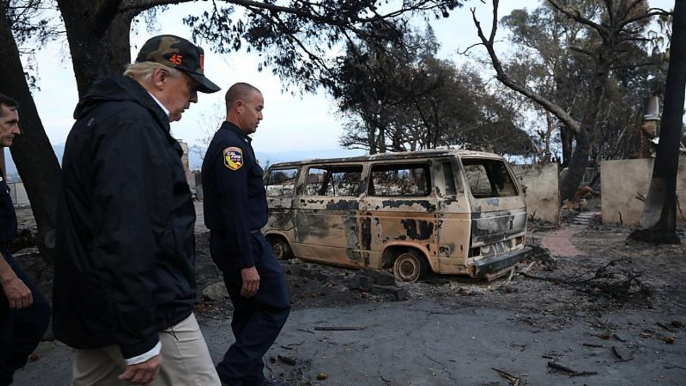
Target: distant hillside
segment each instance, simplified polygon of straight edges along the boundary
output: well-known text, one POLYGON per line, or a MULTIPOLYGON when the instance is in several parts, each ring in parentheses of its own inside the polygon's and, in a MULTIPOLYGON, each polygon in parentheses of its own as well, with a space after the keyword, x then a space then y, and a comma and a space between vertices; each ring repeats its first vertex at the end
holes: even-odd
MULTIPOLYGON (((5 150, 6 173, 10 182, 14 178, 18 178, 18 173, 16 167, 12 158, 10 154, 10 149, 5 150)), ((64 151, 64 145, 58 145, 52 147, 55 152, 59 162, 61 163, 64 151)))
MULTIPOLYGON (((263 152, 257 151, 256 155, 261 165, 265 166, 281 162, 294 161, 317 158, 329 158, 352 157, 366 154, 366 152, 362 150, 328 149, 324 149, 322 150, 292 151, 290 152, 263 152)), ((202 164, 202 158, 195 152, 190 152, 190 168, 193 170, 200 169, 202 164)))

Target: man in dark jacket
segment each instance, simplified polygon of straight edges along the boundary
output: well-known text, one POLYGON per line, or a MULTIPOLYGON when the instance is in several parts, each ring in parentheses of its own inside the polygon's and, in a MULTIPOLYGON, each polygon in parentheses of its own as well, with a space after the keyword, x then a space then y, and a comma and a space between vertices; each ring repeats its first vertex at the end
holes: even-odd
POLYGON ((263 374, 263 357, 278 336, 289 315, 290 305, 283 269, 273 253, 271 247, 260 230, 267 222, 268 211, 262 169, 257 163, 249 135, 255 132, 261 119, 264 100, 260 91, 247 83, 237 83, 230 88, 226 95, 227 118, 212 140, 205 157, 202 168, 205 223, 210 230, 210 246, 212 259, 222 271, 227 289, 234 306, 232 329, 236 340, 216 369, 224 385, 257 386, 282 383, 278 381, 267 380, 263 374))
POLYGON ((135 63, 129 66, 123 76, 109 76, 98 80, 77 106, 75 113, 76 122, 68 137, 63 160, 62 187, 58 204, 54 290, 54 330, 56 338, 75 348, 74 385, 118 385, 122 384, 181 385, 218 385, 219 381, 206 345, 192 311, 196 298, 194 242, 195 211, 181 160, 182 148, 170 134, 169 122, 178 120, 191 103, 197 102, 197 92, 212 93, 220 89, 203 75, 203 50, 184 39, 171 35, 161 35, 148 40, 142 48, 135 63))
MULTIPOLYGON (((37 346, 48 325, 50 316, 50 308, 45 298, 26 275, 17 261, 10 253, 9 244, 17 236, 17 220, 9 189, 4 177, 4 171, 0 170, 0 360, 0 386, 6 386, 12 384, 14 372, 26 364, 28 357, 37 346)), ((17 104, 14 100, 0 93, 0 152, 6 147, 12 146, 14 137, 20 134, 17 104)))

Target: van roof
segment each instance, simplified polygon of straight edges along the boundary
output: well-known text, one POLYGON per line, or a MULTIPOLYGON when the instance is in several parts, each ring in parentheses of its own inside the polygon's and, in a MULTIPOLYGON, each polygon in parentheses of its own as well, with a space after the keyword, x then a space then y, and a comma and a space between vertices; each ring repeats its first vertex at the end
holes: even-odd
POLYGON ((447 156, 457 156, 460 158, 482 158, 503 160, 502 156, 492 153, 468 150, 446 149, 432 149, 430 150, 380 153, 372 155, 357 156, 353 157, 333 158, 319 158, 296 161, 281 162, 270 165, 270 168, 278 166, 291 166, 314 163, 329 163, 352 162, 395 160, 442 157, 447 156))

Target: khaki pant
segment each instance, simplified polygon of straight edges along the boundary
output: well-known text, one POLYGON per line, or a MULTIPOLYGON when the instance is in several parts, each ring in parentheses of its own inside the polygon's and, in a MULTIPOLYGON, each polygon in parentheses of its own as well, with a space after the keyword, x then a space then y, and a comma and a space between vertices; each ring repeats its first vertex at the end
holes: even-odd
MULTIPOLYGON (((162 363, 159 374, 149 386, 217 386, 221 384, 213 364, 205 341, 194 315, 192 314, 187 318, 174 326, 160 333, 162 363)), ((126 386, 128 382, 121 381, 116 378, 125 371, 126 366, 118 346, 111 346, 99 349, 76 349, 73 372, 73 386, 126 386)))

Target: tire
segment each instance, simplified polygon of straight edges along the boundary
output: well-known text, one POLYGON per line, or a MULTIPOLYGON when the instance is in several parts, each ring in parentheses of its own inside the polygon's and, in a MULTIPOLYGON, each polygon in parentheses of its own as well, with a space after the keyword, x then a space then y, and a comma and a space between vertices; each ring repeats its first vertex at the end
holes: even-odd
POLYGON ((393 266, 393 272, 396 279, 403 282, 416 282, 422 280, 427 276, 429 268, 426 259, 418 251, 410 250, 412 251, 405 252, 399 255, 396 259, 393 266))
POLYGON ((281 237, 273 237, 268 240, 272 246, 272 249, 274 254, 278 260, 283 260, 292 259, 293 255, 289 245, 287 241, 281 237))

